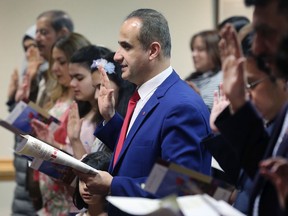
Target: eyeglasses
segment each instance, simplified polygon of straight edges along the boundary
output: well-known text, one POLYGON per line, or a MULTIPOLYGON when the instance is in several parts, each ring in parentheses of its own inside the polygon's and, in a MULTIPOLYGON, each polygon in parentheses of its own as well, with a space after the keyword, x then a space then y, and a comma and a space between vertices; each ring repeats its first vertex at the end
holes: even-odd
POLYGON ((255 87, 269 77, 266 77, 268 76, 264 77, 251 83, 247 83, 246 85, 246 89, 249 90, 253 90, 255 87))

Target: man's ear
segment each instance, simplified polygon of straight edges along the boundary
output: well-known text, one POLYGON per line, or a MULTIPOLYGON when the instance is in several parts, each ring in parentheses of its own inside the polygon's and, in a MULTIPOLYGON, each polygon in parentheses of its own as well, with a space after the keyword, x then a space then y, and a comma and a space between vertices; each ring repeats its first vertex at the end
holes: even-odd
POLYGON ((67 35, 71 33, 66 27, 61 27, 63 28, 59 31, 58 31, 57 35, 58 33, 58 37, 62 37, 67 35))
POLYGON ((153 42, 150 46, 150 55, 149 59, 151 60, 154 59, 160 54, 161 50, 161 45, 157 42, 153 42))

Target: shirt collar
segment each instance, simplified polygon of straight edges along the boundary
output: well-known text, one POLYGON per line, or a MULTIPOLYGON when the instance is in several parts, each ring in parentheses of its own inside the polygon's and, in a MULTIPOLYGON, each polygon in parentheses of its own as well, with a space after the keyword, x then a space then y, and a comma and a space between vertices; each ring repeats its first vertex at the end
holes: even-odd
POLYGON ((169 66, 169 67, 151 79, 147 81, 138 88, 138 92, 141 99, 145 98, 145 97, 153 91, 155 91, 159 85, 161 85, 164 81, 173 71, 173 70, 172 66, 169 66))

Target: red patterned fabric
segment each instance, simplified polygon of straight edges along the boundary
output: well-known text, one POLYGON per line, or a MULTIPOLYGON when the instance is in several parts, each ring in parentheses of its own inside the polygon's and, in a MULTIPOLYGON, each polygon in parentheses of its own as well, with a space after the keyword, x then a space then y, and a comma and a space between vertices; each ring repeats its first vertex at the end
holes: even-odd
POLYGON ((115 153, 114 158, 113 165, 114 167, 116 163, 120 153, 123 146, 124 140, 125 142, 126 135, 130 121, 131 118, 137 103, 137 101, 141 98, 136 90, 132 96, 129 101, 127 110, 126 114, 121 130, 119 139, 117 144, 115 153))

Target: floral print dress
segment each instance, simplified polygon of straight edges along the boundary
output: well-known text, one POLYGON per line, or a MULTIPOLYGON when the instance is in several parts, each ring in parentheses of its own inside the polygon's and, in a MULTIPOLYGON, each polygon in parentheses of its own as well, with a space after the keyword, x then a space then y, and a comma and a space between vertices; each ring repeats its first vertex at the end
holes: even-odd
MULTIPOLYGON (((43 204, 43 209, 39 212, 39 216, 66 216, 70 213, 77 213, 80 211, 74 206, 71 195, 68 193, 67 186, 61 183, 56 181, 52 178, 44 174, 40 173, 39 179, 40 183, 40 189, 42 194, 43 204)), ((67 136, 67 119, 69 112, 69 108, 73 101, 69 101, 65 103, 63 102, 57 102, 53 108, 48 112, 53 116, 59 119, 62 123, 59 128, 55 131, 54 135, 54 139, 58 142, 65 143, 65 151, 72 155, 73 155, 72 147, 67 136)), ((94 149, 93 146, 95 138, 93 134, 97 124, 91 122, 90 120, 84 119, 82 125, 80 134, 80 138, 85 149, 87 153, 91 153, 94 149)))
MULTIPOLYGON (((42 192, 43 207, 38 213, 39 216, 65 216, 69 215, 71 203, 69 200, 71 199, 66 186, 54 179, 42 173, 39 173, 39 179, 41 194, 42 192)), ((67 101, 57 101, 55 105, 50 109, 49 114, 50 114, 58 119, 62 122, 65 117, 65 113, 69 108, 72 102, 71 100, 67 101)))

